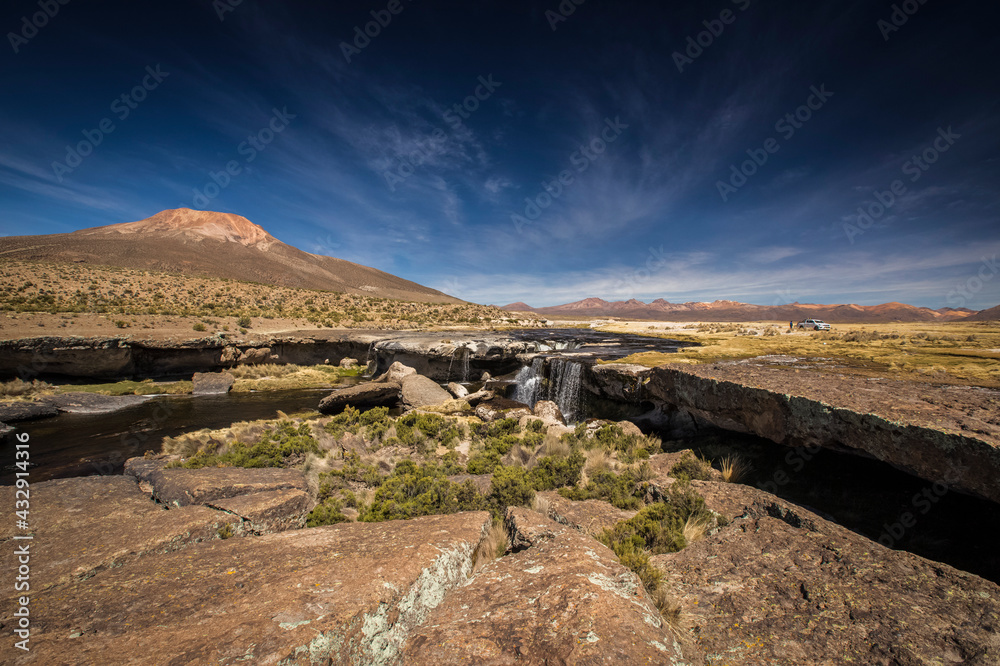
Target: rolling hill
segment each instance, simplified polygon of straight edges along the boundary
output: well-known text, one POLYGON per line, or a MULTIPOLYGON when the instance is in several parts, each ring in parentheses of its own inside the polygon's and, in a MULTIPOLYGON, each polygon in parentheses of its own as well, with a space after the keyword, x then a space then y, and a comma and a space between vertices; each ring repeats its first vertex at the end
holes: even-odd
POLYGON ((181 208, 163 211, 141 221, 90 228, 64 234, 0 237, 0 257, 34 261, 71 262, 197 275, 296 288, 319 289, 410 301, 452 303, 463 302, 441 292, 379 270, 340 259, 305 252, 278 240, 261 227, 238 215, 181 208))

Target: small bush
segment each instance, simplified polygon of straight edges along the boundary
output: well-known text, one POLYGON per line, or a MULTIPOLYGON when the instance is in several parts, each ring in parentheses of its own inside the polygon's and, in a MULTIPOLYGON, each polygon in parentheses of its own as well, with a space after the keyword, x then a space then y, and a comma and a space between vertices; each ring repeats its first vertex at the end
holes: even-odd
POLYGON ((705 460, 697 457, 688 450, 682 456, 679 462, 672 466, 670 471, 670 475, 678 479, 697 480, 710 480, 711 476, 711 465, 705 460))
POLYGON ((193 330, 195 331, 202 332, 206 331, 206 327, 203 323, 199 322, 198 322, 193 325, 193 330))
POLYGON ((349 520, 346 515, 342 513, 343 504, 341 500, 337 499, 329 499, 316 506, 309 515, 306 525, 308 527, 316 527, 344 522, 349 520))
POLYGON ((528 482, 536 490, 549 490, 565 486, 574 486, 580 481, 581 475, 586 459, 578 449, 572 453, 569 457, 563 458, 549 456, 538 459, 538 465, 528 472, 528 482))
POLYGON ((585 487, 563 488, 559 489, 559 494, 569 499, 577 501, 592 499, 600 499, 608 502, 621 509, 639 509, 643 504, 642 497, 645 492, 645 484, 640 484, 632 470, 625 470, 621 475, 617 475, 609 470, 604 470, 596 473, 590 480, 585 487))
POLYGON ((483 510, 487 504, 470 479, 461 484, 450 481, 435 464, 424 463, 418 467, 413 461, 405 460, 399 463, 391 475, 385 478, 382 484, 376 492, 372 502, 361 515, 360 520, 370 522, 398 519, 406 519, 425 515, 448 514, 460 511, 483 510))
POLYGON ((304 423, 297 427, 292 421, 284 421, 265 433, 257 443, 252 445, 239 441, 232 442, 225 453, 210 452, 203 448, 180 466, 194 469, 206 467, 242 467, 246 468, 285 467, 299 462, 308 453, 319 453, 319 448, 308 423, 304 423))
POLYGON ((237 320, 237 325, 242 329, 247 329, 251 327, 252 322, 250 316, 240 316, 237 320))
POLYGON ((526 472, 523 468, 514 466, 500 466, 494 471, 491 483, 491 489, 488 500, 495 515, 503 515, 507 507, 512 506, 530 507, 533 503, 535 496, 535 490, 528 484, 526 472))

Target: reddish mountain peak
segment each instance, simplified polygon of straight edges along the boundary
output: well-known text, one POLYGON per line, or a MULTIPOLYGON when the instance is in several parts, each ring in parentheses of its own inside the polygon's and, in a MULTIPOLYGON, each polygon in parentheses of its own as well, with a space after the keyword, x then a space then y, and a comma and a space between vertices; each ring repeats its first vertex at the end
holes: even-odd
POLYGON ((81 230, 73 233, 84 235, 157 233, 172 236, 183 236, 196 239, 205 238, 234 242, 263 249, 279 242, 261 227, 236 214, 180 208, 165 210, 141 221, 104 226, 81 230))
POLYGON ((534 309, 532 307, 523 302, 516 302, 501 307, 501 309, 508 311, 531 311, 534 309))

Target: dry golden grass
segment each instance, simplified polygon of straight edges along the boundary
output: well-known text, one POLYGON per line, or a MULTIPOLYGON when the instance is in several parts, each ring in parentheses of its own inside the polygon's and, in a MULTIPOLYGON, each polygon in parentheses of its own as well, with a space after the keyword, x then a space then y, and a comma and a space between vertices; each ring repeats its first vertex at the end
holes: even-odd
POLYGON ((503 521, 495 521, 481 540, 476 549, 473 555, 473 569, 476 570, 489 562, 501 557, 505 554, 510 542, 510 538, 505 525, 503 521))
POLYGON ((724 457, 720 460, 720 469, 724 483, 738 483, 750 470, 750 465, 742 457, 737 454, 731 454, 724 457))
MULTIPOLYGON (((653 334, 636 329, 633 333, 697 342, 701 346, 682 349, 676 353, 647 352, 630 356, 617 362, 635 363, 652 367, 668 363, 705 363, 779 355, 805 359, 823 359, 814 369, 820 371, 826 366, 837 372, 939 383, 971 384, 992 387, 1000 386, 1000 323, 996 322, 958 322, 880 323, 835 325, 831 332, 787 332, 787 328, 779 335, 746 335, 747 326, 767 330, 762 324, 713 324, 687 329, 682 333, 669 331, 653 334)), ((628 325, 603 326, 601 330, 624 332, 628 325)))
POLYGON ((14 379, 6 382, 0 382, 0 399, 6 402, 26 400, 32 400, 38 396, 49 395, 53 393, 55 389, 52 385, 39 380, 25 381, 19 378, 14 379))
POLYGON ((702 539, 705 537, 709 528, 709 523, 705 518, 701 517, 690 516, 686 521, 682 531, 685 542, 689 545, 702 539))
POLYGON ((664 621, 667 628, 675 637, 680 638, 684 630, 684 612, 679 601, 671 596, 661 585, 651 594, 652 600, 664 621))
MULTIPOLYGON (((19 313, 106 313, 115 328, 151 327, 149 322, 138 324, 135 318, 147 315, 198 317, 208 332, 255 328, 262 320, 280 318, 304 319, 317 327, 407 329, 449 325, 510 325, 517 319, 498 307, 463 303, 429 303, 405 301, 320 290, 282 287, 224 279, 112 267, 0 259, 0 310, 19 313)), ((73 330, 73 319, 66 319, 57 326, 73 330)))
POLYGON ((533 510, 542 515, 548 517, 551 510, 551 501, 546 497, 541 496, 536 493, 532 506, 533 510))

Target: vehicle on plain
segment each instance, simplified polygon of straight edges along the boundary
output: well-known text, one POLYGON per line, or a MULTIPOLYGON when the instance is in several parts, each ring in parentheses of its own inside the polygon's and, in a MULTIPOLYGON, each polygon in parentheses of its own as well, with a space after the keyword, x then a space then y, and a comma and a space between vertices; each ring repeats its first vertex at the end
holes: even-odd
POLYGON ((831 326, 827 323, 821 320, 815 319, 806 319, 806 320, 799 322, 797 326, 800 329, 825 330, 831 330, 831 326))

